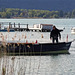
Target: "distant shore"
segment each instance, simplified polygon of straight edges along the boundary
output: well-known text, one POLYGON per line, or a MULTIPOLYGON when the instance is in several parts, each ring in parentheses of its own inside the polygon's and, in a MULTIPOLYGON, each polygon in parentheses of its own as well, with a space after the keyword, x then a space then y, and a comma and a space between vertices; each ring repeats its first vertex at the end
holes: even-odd
POLYGON ((8 18, 8 19, 12 18, 15 19, 13 18, 17 19, 15 18, 19 19, 24 18, 29 19, 33 18, 31 19, 37 19, 35 18, 42 19, 54 19, 67 18, 75 18, 75 14, 73 13, 75 13, 75 9, 71 10, 73 11, 65 12, 61 10, 57 11, 59 10, 55 11, 43 10, 30 9, 26 9, 12 8, 1 8, 0 13, 0 18, 8 18))

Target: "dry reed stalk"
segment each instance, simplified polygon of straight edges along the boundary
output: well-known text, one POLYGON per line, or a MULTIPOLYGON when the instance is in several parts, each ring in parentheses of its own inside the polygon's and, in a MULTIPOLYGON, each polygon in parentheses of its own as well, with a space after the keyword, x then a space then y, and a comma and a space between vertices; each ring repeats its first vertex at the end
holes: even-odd
POLYGON ((2 68, 2 75, 5 75, 6 73, 6 69, 4 68, 2 68))

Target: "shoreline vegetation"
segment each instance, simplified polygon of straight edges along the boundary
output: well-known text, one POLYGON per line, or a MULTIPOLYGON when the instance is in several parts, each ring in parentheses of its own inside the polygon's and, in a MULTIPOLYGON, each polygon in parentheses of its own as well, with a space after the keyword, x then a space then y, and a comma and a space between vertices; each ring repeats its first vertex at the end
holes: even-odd
POLYGON ((31 9, 26 9, 12 8, 0 8, 0 16, 1 20, 3 18, 11 18, 16 19, 14 18, 20 19, 25 18, 32 19, 30 18, 37 19, 37 18, 44 19, 45 18, 46 19, 59 18, 57 19, 62 18, 75 18, 75 9, 71 10, 73 11, 65 12, 61 10, 57 11, 41 10, 31 9))

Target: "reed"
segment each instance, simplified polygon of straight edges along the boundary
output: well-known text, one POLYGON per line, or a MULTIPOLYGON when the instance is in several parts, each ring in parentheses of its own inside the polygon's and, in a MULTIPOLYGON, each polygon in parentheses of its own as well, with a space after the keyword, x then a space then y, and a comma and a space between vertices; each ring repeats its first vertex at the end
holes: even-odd
POLYGON ((5 75, 6 74, 6 70, 3 66, 2 71, 2 75, 5 75))
POLYGON ((3 55, 2 48, 0 45, 0 59, 3 55))
POLYGON ((0 58, 8 53, 6 51, 6 46, 5 48, 2 44, 0 47, 0 58))

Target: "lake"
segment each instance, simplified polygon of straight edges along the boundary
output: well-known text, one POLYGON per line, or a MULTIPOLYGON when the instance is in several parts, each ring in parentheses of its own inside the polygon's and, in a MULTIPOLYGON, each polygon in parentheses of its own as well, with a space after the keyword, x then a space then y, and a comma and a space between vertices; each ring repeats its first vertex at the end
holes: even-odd
MULTIPOLYGON (((38 56, 13 56, 15 55, 11 56, 4 56, 0 58, 0 75, 3 75, 2 73, 6 73, 4 75, 75 75, 75 66, 74 68, 75 62, 75 43, 74 41, 71 45, 71 46, 69 50, 69 53, 71 54, 64 54, 56 55, 40 56, 42 55, 38 56)), ((68 36, 68 41, 73 41, 71 40, 75 39, 75 35, 71 34, 71 28, 74 27, 75 27, 75 19, 0 19, 0 22, 9 22, 14 23, 14 22, 18 24, 19 23, 25 24, 29 24, 29 27, 33 27, 33 24, 41 24, 39 23, 46 24, 52 24, 56 26, 57 28, 62 29, 60 28, 65 28, 63 32, 61 32, 62 39, 60 40, 59 41, 59 42, 64 41, 66 41, 67 34, 68 36)), ((38 42, 51 42, 50 38, 48 37, 50 37, 50 33, 48 32, 43 33, 45 32, 15 32, 15 33, 11 32, 7 33, 8 32, 3 32, 5 33, 1 33, 5 36, 7 35, 7 39, 4 40, 9 41, 10 41, 13 39, 11 38, 15 36, 15 34, 18 36, 13 40, 15 41, 17 40, 18 42, 20 38, 20 41, 24 41, 28 40, 28 42, 36 42, 34 41, 38 40, 38 42), (24 35, 26 35, 27 38, 25 39, 23 39, 22 35, 26 36, 24 35), (41 35, 45 36, 43 37, 45 38, 41 38, 41 35)), ((1 41, 1 37, 0 39, 1 41)))

